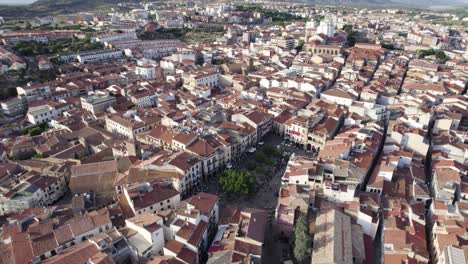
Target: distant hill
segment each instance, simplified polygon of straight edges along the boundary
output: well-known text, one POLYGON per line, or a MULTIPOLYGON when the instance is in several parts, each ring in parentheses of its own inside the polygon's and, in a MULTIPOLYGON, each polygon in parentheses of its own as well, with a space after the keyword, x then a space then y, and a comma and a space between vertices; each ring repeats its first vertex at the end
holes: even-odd
POLYGON ((95 10, 103 8, 107 8, 120 3, 140 2, 140 0, 128 0, 124 1, 120 0, 39 0, 31 4, 20 6, 0 5, 0 16, 7 17, 28 17, 52 15, 65 14, 73 13, 77 12, 95 10))
POLYGON ((410 0, 412 1, 404 0, 389 0, 395 4, 399 4, 407 6, 412 6, 424 8, 429 8, 434 6, 445 7, 461 6, 468 7, 468 1, 466 0, 410 0))
MULTIPOLYGON (((0 5, 0 16, 7 17, 28 17, 52 15, 65 14, 84 11, 96 10, 113 6, 119 3, 127 3, 131 2, 135 3, 143 1, 141 0, 57 0, 39 0, 29 5, 16 6, 6 5, 0 5)), ((298 2, 317 4, 334 5, 361 6, 378 7, 376 6, 387 7, 403 6, 410 7, 428 8, 436 6, 439 7, 464 6, 468 6, 468 0, 383 0, 292 0, 298 2)), ((291 1, 291 0, 277 0, 280 2, 291 1)), ((21 4, 25 2, 19 1, 18 4, 21 4)), ((14 0, 8 0, 9 3, 14 0)))
POLYGON ((312 3, 330 5, 336 5, 359 6, 386 7, 404 7, 425 8, 429 8, 433 6, 443 6, 447 7, 458 6, 468 6, 468 0, 299 0, 297 1, 308 3, 312 3))

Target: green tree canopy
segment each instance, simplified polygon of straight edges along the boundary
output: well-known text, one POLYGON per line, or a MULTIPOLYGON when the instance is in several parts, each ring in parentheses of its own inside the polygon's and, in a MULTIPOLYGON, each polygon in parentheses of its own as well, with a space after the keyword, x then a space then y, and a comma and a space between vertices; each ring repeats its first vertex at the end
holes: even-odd
POLYGON ((320 22, 326 17, 322 15, 317 15, 319 16, 315 16, 313 19, 317 22, 320 22))
POLYGON ((252 171, 256 168, 256 166, 255 162, 254 162, 250 160, 248 162, 247 160, 246 166, 247 170, 252 171))
POLYGON ((296 49, 297 53, 298 52, 302 51, 302 49, 305 43, 304 40, 299 40, 298 45, 295 49, 296 49))
POLYGON ((258 166, 255 170, 257 174, 266 174, 266 169, 260 166, 258 166))
POLYGON ((258 5, 237 5, 235 9, 239 11, 252 12, 257 12, 262 14, 266 17, 271 17, 273 22, 281 24, 284 24, 284 22, 305 21, 305 19, 299 16, 294 15, 289 13, 277 11, 278 10, 264 8, 258 5))
POLYGON ((270 157, 272 156, 277 158, 282 156, 282 153, 274 147, 270 145, 266 145, 263 149, 262 151, 265 155, 270 157))
POLYGON ((444 51, 440 50, 436 50, 431 48, 431 49, 422 50, 418 50, 417 49, 416 54, 422 57, 425 57, 434 55, 437 60, 442 63, 444 63, 446 62, 448 58, 444 51))
POLYGON ((255 188, 255 177, 248 172, 233 170, 225 170, 219 179, 219 184, 223 191, 229 193, 240 194, 244 194, 244 195, 253 193, 255 188))
POLYGON ((353 47, 357 41, 356 36, 357 32, 355 31, 350 31, 352 32, 348 33, 347 38, 347 42, 350 47, 353 47))
POLYGON ((299 216, 298 217, 295 224, 292 242, 293 244, 293 256, 296 261, 300 263, 305 262, 309 258, 311 253, 310 249, 310 245, 311 239, 309 234, 309 230, 308 223, 306 216, 298 211, 299 216))
POLYGON ((446 62, 447 60, 447 56, 444 51, 441 50, 437 50, 439 51, 436 51, 435 56, 438 61, 442 62, 446 62))
POLYGON ((14 48, 21 54, 25 56, 48 55, 57 55, 69 52, 77 52, 101 49, 104 47, 102 43, 96 42, 92 42, 90 38, 79 39, 75 38, 71 38, 69 39, 60 39, 52 40, 47 43, 42 43, 31 41, 22 41, 17 43, 14 48))
POLYGON ((36 136, 41 134, 43 134, 41 133, 45 131, 40 127, 34 127, 36 128, 32 128, 30 131, 29 129, 29 135, 32 136, 36 136))
POLYGON ((422 50, 418 50, 417 49, 416 54, 423 57, 430 56, 435 54, 435 50, 431 48, 431 49, 422 50))
POLYGON ((389 43, 382 43, 382 47, 386 49, 394 50, 395 48, 393 44, 389 43))
POLYGON ((354 31, 352 25, 346 24, 348 25, 344 25, 342 29, 347 33, 347 41, 349 46, 354 46, 357 40, 356 39, 357 31, 354 31))
POLYGON ((347 24, 342 27, 342 28, 346 33, 350 34, 353 30, 353 29, 352 25, 347 24))
POLYGON ((33 158, 43 158, 43 154, 39 153, 35 153, 37 154, 34 154, 33 158))
POLYGON ((255 155, 255 160, 258 162, 263 163, 267 162, 268 159, 266 155, 262 152, 257 152, 255 155))

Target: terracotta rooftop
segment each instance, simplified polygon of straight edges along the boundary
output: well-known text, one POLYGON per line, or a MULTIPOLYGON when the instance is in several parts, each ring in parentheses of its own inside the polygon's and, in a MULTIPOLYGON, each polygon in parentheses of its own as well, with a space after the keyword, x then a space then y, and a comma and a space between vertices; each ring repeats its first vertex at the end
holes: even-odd
POLYGON ((200 193, 189 198, 184 201, 193 206, 203 214, 207 216, 211 216, 211 213, 214 207, 217 203, 219 198, 215 195, 203 192, 200 193))

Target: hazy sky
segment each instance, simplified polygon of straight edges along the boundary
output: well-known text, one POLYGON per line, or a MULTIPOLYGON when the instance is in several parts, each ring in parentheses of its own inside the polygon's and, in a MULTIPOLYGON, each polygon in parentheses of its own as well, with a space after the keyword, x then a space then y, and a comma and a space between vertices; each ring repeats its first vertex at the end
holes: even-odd
POLYGON ((6 4, 10 5, 10 4, 14 5, 18 5, 29 4, 34 2, 37 0, 0 0, 0 4, 6 4))

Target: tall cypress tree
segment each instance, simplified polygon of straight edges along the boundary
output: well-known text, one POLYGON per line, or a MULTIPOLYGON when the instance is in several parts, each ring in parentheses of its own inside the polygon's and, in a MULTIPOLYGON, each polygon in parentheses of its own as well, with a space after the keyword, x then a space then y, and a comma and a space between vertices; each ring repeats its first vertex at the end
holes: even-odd
POLYGON ((305 215, 299 212, 299 216, 296 221, 294 229, 293 240, 293 256, 295 260, 299 263, 303 263, 307 259, 309 258, 311 250, 310 249, 310 243, 311 239, 309 233, 308 222, 305 215))

